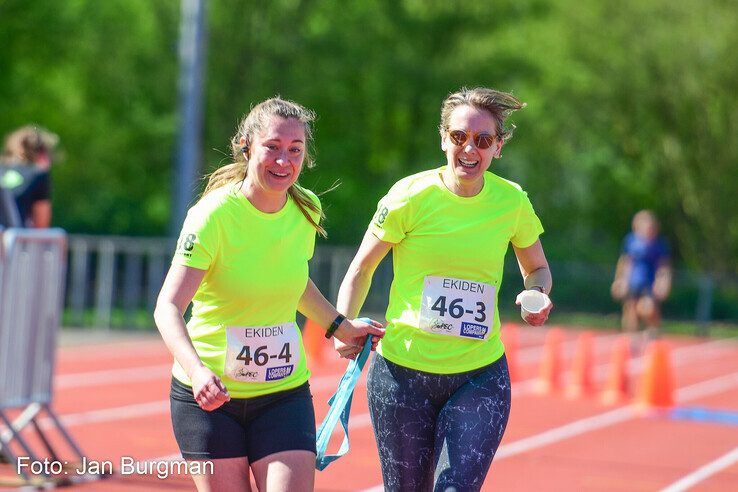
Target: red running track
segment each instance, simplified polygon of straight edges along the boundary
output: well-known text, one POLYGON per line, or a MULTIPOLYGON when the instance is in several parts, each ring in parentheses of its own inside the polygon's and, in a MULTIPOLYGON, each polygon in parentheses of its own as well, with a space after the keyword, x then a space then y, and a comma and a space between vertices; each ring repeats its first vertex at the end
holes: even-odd
MULTIPOLYGON (((542 353, 545 330, 519 327, 519 380, 513 384, 513 406, 509 425, 483 490, 550 491, 597 490, 607 491, 664 490, 738 491, 738 342, 691 338, 669 338, 677 385, 677 406, 735 412, 736 419, 727 422, 676 420, 665 414, 644 415, 629 404, 612 407, 601 406, 596 395, 571 401, 562 394, 539 396, 532 391, 542 353)), ((123 455, 140 461, 176 458, 177 448, 171 431, 168 403, 171 358, 159 338, 148 336, 140 339, 63 347, 58 350, 54 407, 90 460, 111 460, 117 473, 123 455)), ((357 389, 351 416, 351 452, 316 476, 316 491, 382 490, 379 464, 368 415, 364 375, 357 389)), ((155 475, 115 475, 100 481, 77 483, 66 490, 195 490, 189 477, 172 475, 161 480, 155 475)), ((327 402, 345 368, 346 363, 328 352, 325 363, 313 369, 311 384, 319 422, 327 411, 327 402)), ((600 388, 606 375, 614 333, 596 332, 594 372, 600 388)), ((563 350, 564 368, 569 368, 578 332, 566 329, 563 350)), ((643 360, 637 357, 630 362, 631 379, 634 387, 643 368, 643 360)), ((0 478, 16 478, 14 465, 1 465, 0 478)), ((340 442, 336 434, 333 450, 340 442)))

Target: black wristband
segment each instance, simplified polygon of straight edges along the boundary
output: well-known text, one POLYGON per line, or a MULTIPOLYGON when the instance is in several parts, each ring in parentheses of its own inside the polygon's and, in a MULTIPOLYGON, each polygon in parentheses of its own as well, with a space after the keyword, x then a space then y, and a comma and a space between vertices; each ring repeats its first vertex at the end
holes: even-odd
POLYGON ((546 294, 545 290, 543 287, 539 286, 535 285, 537 286, 533 286, 528 290, 533 290, 535 289, 542 293, 546 294))
POLYGON ((326 339, 330 339, 339 326, 346 319, 345 315, 339 314, 332 323, 328 329, 325 334, 326 339))

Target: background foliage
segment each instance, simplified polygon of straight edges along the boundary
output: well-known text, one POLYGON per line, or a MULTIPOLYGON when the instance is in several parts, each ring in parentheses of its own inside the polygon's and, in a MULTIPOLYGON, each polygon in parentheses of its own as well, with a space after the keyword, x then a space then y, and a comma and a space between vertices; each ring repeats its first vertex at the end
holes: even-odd
MULTIPOLYGON (((442 164, 437 127, 440 102, 447 93, 463 86, 485 85, 512 91, 529 105, 512 119, 518 128, 494 171, 521 184, 528 192, 547 229, 544 241, 549 258, 613 262, 633 212, 645 207, 655 209, 681 263, 690 267, 723 272, 738 271, 738 213, 734 204, 738 183, 738 5, 734 0, 623 0, 614 3, 595 0, 452 2, 445 0, 378 0, 341 3, 316 0, 209 0, 205 102, 204 172, 227 161, 227 144, 236 124, 252 103, 275 94, 299 101, 319 113, 315 134, 318 168, 304 175, 303 184, 320 192, 340 178, 342 186, 324 197, 331 243, 358 243, 377 201, 393 182, 407 174, 442 164)), ((178 0, 0 0, 0 133, 33 121, 60 134, 63 154, 53 170, 55 223, 72 232, 133 235, 167 234, 176 135, 178 0)))

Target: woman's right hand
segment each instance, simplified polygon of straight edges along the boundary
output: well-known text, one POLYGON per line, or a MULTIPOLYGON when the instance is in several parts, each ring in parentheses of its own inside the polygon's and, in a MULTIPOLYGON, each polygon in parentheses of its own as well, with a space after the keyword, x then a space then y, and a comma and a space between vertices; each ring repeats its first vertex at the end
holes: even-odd
MULTIPOLYGON (((377 321, 369 319, 367 323, 360 319, 345 319, 339 326, 334 333, 334 337, 348 346, 358 347, 359 352, 363 346, 367 335, 372 335, 372 350, 375 350, 376 346, 379 341, 385 334, 385 330, 382 324, 377 321)), ((342 352, 336 347, 340 354, 344 356, 342 352)))
POLYGON ((225 386, 219 377, 208 368, 204 366, 200 366, 195 369, 190 377, 194 397, 199 406, 206 411, 212 411, 220 407, 226 402, 230 400, 230 396, 225 386))

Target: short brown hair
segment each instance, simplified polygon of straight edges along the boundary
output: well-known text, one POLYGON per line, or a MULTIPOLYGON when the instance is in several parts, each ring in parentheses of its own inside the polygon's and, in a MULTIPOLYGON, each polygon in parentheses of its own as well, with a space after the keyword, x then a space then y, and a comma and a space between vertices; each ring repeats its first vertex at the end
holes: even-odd
POLYGON ((494 120, 498 137, 505 141, 511 138, 515 126, 511 124, 509 128, 504 128, 505 121, 513 111, 523 109, 526 105, 511 94, 486 87, 477 87, 470 89, 463 87, 459 91, 449 94, 443 102, 441 108, 441 121, 439 127, 439 131, 442 135, 448 130, 451 113, 458 107, 465 105, 487 111, 494 120))

